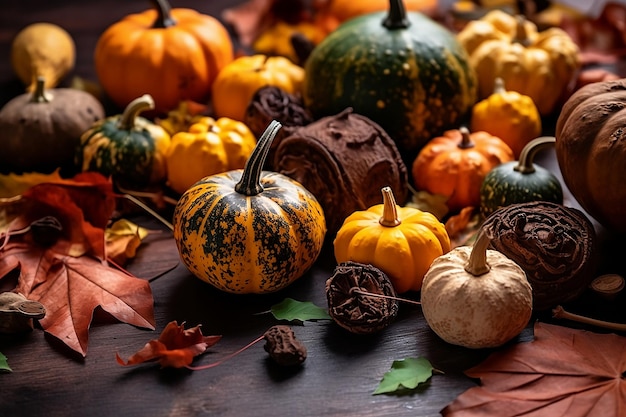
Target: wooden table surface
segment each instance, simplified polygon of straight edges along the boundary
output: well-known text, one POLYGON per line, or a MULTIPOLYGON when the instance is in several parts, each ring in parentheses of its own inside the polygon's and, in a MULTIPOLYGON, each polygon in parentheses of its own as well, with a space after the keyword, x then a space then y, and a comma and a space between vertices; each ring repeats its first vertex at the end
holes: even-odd
MULTIPOLYGON (((290 287, 275 294, 260 296, 239 296, 224 294, 195 278, 179 263, 177 250, 169 232, 159 224, 146 218, 135 218, 137 222, 152 229, 162 229, 163 233, 150 237, 128 269, 138 277, 150 279, 155 301, 156 331, 152 332, 109 320, 94 323, 90 331, 88 355, 84 359, 71 354, 65 347, 38 329, 25 335, 0 337, 0 351, 7 356, 13 373, 0 374, 0 416, 92 416, 242 416, 438 416, 441 409, 476 382, 464 376, 463 371, 487 357, 491 350, 471 350, 446 344, 429 329, 418 307, 402 303, 399 318, 381 334, 365 337, 350 334, 328 320, 293 327, 298 338, 308 347, 308 358, 302 367, 291 371, 277 367, 269 359, 260 343, 219 367, 201 371, 160 369, 155 364, 126 368, 115 363, 115 352, 127 357, 153 338, 171 321, 186 322, 188 326, 201 324, 204 334, 223 335, 222 340, 196 361, 198 365, 213 362, 242 347, 278 322, 267 312, 271 306, 288 297, 326 307, 324 284, 335 266, 332 247, 325 247, 315 267, 290 287), (400 395, 371 395, 393 360, 423 356, 446 374, 434 376, 422 389, 400 395)), ((13 74, 8 61, 11 40, 18 30, 31 22, 48 21, 61 25, 71 33, 77 45, 77 61, 74 75, 94 80, 92 52, 99 34, 108 26, 126 14, 143 10, 150 5, 148 1, 126 0, 77 1, 20 0, 4 3, 0 18, 0 105, 23 91, 23 87, 13 74)), ((580 312, 590 311, 601 317, 625 317, 622 296, 612 303, 597 303, 592 294, 586 294, 570 308, 580 312)), ((603 240, 604 261, 600 270, 624 274, 626 268, 616 260, 625 248, 620 239, 606 236, 603 240)), ((224 0, 172 0, 172 7, 190 7, 218 17, 222 8, 236 2, 224 0)), ((531 325, 512 343, 532 339, 531 325)), ((556 167, 553 153, 548 153, 540 160, 546 165, 556 167)), ((567 204, 577 205, 568 193, 567 204)), ((535 317, 550 322, 550 317, 535 317)))

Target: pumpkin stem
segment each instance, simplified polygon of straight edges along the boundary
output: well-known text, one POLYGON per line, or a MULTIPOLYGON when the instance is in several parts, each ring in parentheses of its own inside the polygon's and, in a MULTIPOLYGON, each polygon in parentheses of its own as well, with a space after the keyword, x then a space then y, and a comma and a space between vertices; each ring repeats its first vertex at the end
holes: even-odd
POLYGON ((405 6, 403 0, 390 0, 389 12, 382 24, 388 29, 392 30, 399 29, 404 29, 408 28, 411 24, 407 17, 405 6))
POLYGON ((157 11, 158 14, 151 28, 165 28, 173 26, 177 23, 171 16, 171 7, 167 0, 152 0, 152 2, 157 11))
POLYGON ((397 207, 396 202, 391 188, 387 186, 382 188, 383 200, 383 214, 379 221, 382 226, 389 227, 394 227, 399 225, 402 221, 398 218, 397 207))
POLYGON ((491 268, 487 262, 487 249, 490 243, 490 239, 483 227, 478 231, 478 235, 473 245, 468 262, 465 267, 465 271, 474 276, 479 276, 489 272, 491 268))
POLYGON ((45 91, 45 78, 41 76, 38 76, 36 81, 35 88, 31 97, 30 101, 34 103, 49 103, 52 99, 52 95, 45 91))
POLYGON ((249 196, 257 195, 263 191, 263 187, 261 183, 261 173, 272 142, 278 131, 282 126, 278 121, 272 120, 259 139, 252 153, 246 163, 240 180, 235 186, 235 191, 242 194, 249 196))
POLYGON ((516 32, 515 37, 513 41, 521 44, 526 47, 529 46, 531 42, 528 36, 525 23, 526 23, 526 19, 524 15, 516 15, 515 17, 517 22, 516 27, 516 32))
POLYGON ((494 81, 494 85, 493 94, 502 94, 506 93, 506 89, 505 86, 504 81, 501 77, 497 77, 494 81))
POLYGON ((464 126, 459 129, 459 133, 460 132, 462 137, 461 141, 457 146, 462 149, 468 149, 474 147, 475 145, 471 138, 469 129, 464 126))
POLYGON ((133 129, 135 125, 135 121, 137 117, 142 111, 150 109, 154 109, 154 101, 152 97, 148 94, 144 94, 143 96, 137 98, 129 103, 126 107, 118 123, 119 129, 128 131, 133 129))
POLYGON ((535 168, 533 161, 538 152, 546 147, 555 143, 555 137, 551 136, 545 136, 534 139, 525 145, 520 154, 518 164, 514 168, 514 170, 523 174, 530 174, 535 172, 535 168))

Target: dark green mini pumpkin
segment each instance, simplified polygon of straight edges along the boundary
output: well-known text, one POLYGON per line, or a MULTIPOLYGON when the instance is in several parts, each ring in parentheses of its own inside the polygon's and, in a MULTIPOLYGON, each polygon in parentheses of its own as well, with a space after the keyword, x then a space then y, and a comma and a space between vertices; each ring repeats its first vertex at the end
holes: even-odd
POLYGON ((97 171, 106 176, 111 176, 116 183, 130 188, 141 188, 164 181, 167 173, 166 169, 165 156, 170 144, 170 136, 164 129, 139 115, 143 110, 154 109, 154 102, 151 96, 146 94, 130 102, 122 114, 99 120, 81 136, 81 143, 76 156, 77 165, 84 171, 97 171))
POLYGON ((374 13, 355 18, 343 24, 315 47, 306 62, 303 98, 307 107, 318 117, 336 114, 348 107, 380 124, 395 141, 405 161, 412 161, 421 147, 431 138, 459 124, 460 120, 470 111, 477 98, 477 84, 475 72, 469 65, 467 53, 449 30, 422 14, 415 12, 407 13, 401 0, 390 0, 390 12, 374 13))
POLYGON ((232 293, 249 293, 258 294, 278 291, 303 275, 317 259, 323 245, 326 229, 323 211, 316 198, 299 183, 284 175, 262 169, 273 139, 281 125, 273 120, 259 140, 243 170, 234 170, 206 177, 191 186, 180 198, 174 212, 174 237, 183 263, 195 276, 221 290, 232 293))
POLYGON ((555 137, 546 136, 537 138, 529 142, 522 150, 519 160, 501 164, 490 171, 483 181, 480 191, 480 205, 481 213, 486 217, 499 208, 513 204, 537 201, 546 201, 559 204, 563 203, 563 191, 559 179, 552 173, 546 169, 533 163, 535 155, 542 149, 555 143, 555 137))

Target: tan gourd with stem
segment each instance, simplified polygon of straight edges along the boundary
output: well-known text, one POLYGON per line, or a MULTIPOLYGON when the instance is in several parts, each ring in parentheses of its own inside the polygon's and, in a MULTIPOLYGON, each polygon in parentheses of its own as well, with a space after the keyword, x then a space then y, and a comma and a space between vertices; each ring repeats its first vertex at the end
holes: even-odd
POLYGON ((532 314, 532 290, 525 273, 516 263, 498 251, 487 249, 491 240, 482 228, 473 247, 464 246, 458 247, 434 260, 424 278, 421 293, 422 310, 427 323, 436 334, 449 343, 470 348, 488 348, 500 346, 515 337, 525 328, 532 314))

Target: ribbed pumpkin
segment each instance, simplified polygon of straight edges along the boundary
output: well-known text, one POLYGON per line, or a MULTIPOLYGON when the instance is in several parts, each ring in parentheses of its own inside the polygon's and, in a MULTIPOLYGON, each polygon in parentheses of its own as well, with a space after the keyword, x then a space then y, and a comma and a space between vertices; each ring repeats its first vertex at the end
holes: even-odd
POLYGON ((480 188, 487 173, 500 164, 514 160, 514 156, 510 147, 499 138, 483 131, 471 132, 466 128, 462 128, 447 131, 441 136, 433 138, 420 152, 412 165, 412 174, 415 185, 418 190, 447 197, 446 204, 451 212, 457 212, 468 206, 478 207, 480 203, 480 188))
POLYGON ((472 110, 470 129, 474 131, 485 131, 500 138, 511 147, 515 157, 519 157, 524 147, 532 140, 540 136, 542 129, 542 123, 540 114, 532 98, 516 91, 506 90, 503 79, 496 78, 493 93, 486 98, 475 104, 472 110))
POLYGON ((356 113, 364 115, 381 125, 395 141, 405 161, 412 161, 419 150, 430 138, 456 125, 471 109, 476 100, 477 89, 476 76, 469 64, 466 52, 450 31, 422 14, 415 12, 406 13, 402 0, 390 0, 389 12, 373 13, 347 21, 315 47, 306 62, 303 98, 307 107, 318 117, 336 114, 351 106, 356 113))
POLYGON ((527 20, 522 16, 512 16, 500 10, 493 10, 479 20, 475 20, 467 24, 457 37, 470 56, 470 63, 478 75, 478 91, 480 100, 493 93, 495 80, 498 76, 503 79, 508 90, 517 91, 532 98, 541 115, 549 115, 558 107, 559 101, 567 92, 569 87, 581 65, 578 47, 564 30, 555 27, 539 32, 535 24, 527 20))
POLYGON ((434 259, 450 250, 450 240, 444 225, 432 214, 415 208, 397 206, 391 188, 385 187, 381 190, 383 195, 383 203, 371 207, 366 210, 354 212, 345 219, 334 240, 334 252, 337 263, 352 261, 375 266, 387 275, 398 293, 402 293, 412 290, 420 290, 424 275, 434 259))
POLYGON ((221 290, 231 293, 252 293, 257 294, 274 292, 284 288, 305 273, 317 259, 322 247, 326 230, 323 211, 315 197, 297 182, 281 174, 262 170, 272 140, 282 125, 273 120, 259 140, 244 169, 231 171, 206 177, 189 188, 180 198, 174 212, 174 236, 182 262, 195 276, 221 290))
POLYGON ((486 217, 499 208, 513 204, 535 201, 549 201, 559 204, 563 204, 563 193, 560 181, 553 173, 544 168, 533 163, 537 153, 543 149, 556 143, 554 137, 546 136, 534 139, 527 144, 522 151, 519 160, 504 163, 493 168, 486 176, 481 186, 480 193, 480 203, 481 213, 486 217))
POLYGON ((572 95, 564 105, 558 119, 555 133, 556 139, 555 151, 564 182, 585 211, 610 230, 626 233, 626 188, 623 183, 626 178, 626 89, 626 79, 600 82, 585 86, 572 95))
POLYGON ((83 133, 76 155, 76 162, 82 171, 97 171, 107 176, 111 176, 115 182, 126 187, 136 188, 140 189, 150 185, 157 184, 165 180, 167 171, 165 156, 171 142, 170 135, 161 127, 138 115, 142 112, 154 108, 154 102, 151 96, 146 94, 130 102, 122 114, 113 116, 99 120, 83 133))
POLYGON ((123 108, 135 98, 146 93, 154 98, 156 112, 163 113, 175 108, 181 100, 208 101, 212 84, 219 71, 233 59, 233 47, 227 30, 216 18, 185 8, 171 8, 167 0, 151 0, 156 8, 139 13, 129 15, 111 26, 102 33, 95 47, 94 63, 98 78, 104 90, 114 103, 123 108))
POLYGON ((204 177, 228 171, 243 168, 256 144, 256 138, 245 124, 228 118, 220 118, 216 120, 209 117, 202 117, 186 131, 176 133, 172 138, 171 143, 166 154, 167 172, 167 185, 180 195, 196 182, 204 177))

